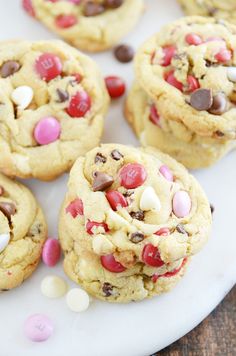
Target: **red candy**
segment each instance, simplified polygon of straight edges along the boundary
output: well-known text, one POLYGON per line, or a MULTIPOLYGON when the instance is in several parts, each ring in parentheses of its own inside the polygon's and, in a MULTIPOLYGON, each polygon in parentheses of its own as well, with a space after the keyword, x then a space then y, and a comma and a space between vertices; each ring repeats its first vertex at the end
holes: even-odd
POLYGON ((70 213, 73 218, 75 218, 79 215, 83 216, 84 214, 84 212, 83 203, 81 199, 77 198, 68 205, 66 209, 66 213, 70 213))
POLYGON ((196 46, 202 44, 203 42, 202 38, 198 35, 194 33, 191 33, 187 34, 185 38, 186 42, 190 45, 194 45, 196 46))
POLYGON ((108 254, 110 255, 101 256, 101 263, 104 268, 111 272, 116 273, 120 273, 126 270, 126 268, 120 263, 116 261, 113 255, 114 254, 108 254))
POLYGON ((104 228, 105 232, 108 232, 109 230, 108 226, 107 224, 102 222, 102 223, 92 221, 88 221, 86 225, 86 230, 88 234, 92 235, 94 234, 93 231, 92 231, 94 227, 100 227, 104 228))
POLYGON ((163 48, 163 54, 164 54, 161 64, 163 66, 169 66, 171 63, 171 61, 176 52, 176 47, 172 45, 164 47, 163 48))
POLYGON ((149 120, 154 124, 160 127, 160 117, 158 113, 155 105, 153 103, 150 107, 150 111, 149 120))
POLYGON ((162 236, 168 236, 170 234, 170 230, 167 228, 162 228, 156 232, 155 235, 162 236))
POLYGON ((150 266, 155 267, 160 267, 165 264, 164 263, 161 259, 158 249, 158 248, 149 243, 150 244, 145 245, 143 249, 142 255, 142 259, 144 263, 150 266))
POLYGON ((35 17, 35 12, 32 4, 32 0, 22 0, 22 5, 24 9, 30 16, 35 17))
POLYGON ((126 188, 129 189, 133 189, 138 187, 142 185, 145 181, 147 177, 147 173, 145 169, 141 164, 135 163, 130 163, 121 168, 119 175, 121 180, 121 185, 126 188))
POLYGON ((230 61, 232 57, 232 52, 229 50, 225 48, 222 48, 215 56, 215 58, 218 62, 223 63, 230 61))
POLYGON ((118 98, 124 94, 125 92, 126 87, 124 81, 120 77, 116 76, 109 76, 105 78, 105 81, 108 92, 111 98, 118 98))
POLYGON ((113 191, 109 191, 106 193, 106 197, 111 207, 115 212, 119 206, 123 207, 127 207, 127 202, 125 198, 120 192, 112 190, 113 191))
POLYGON ((41 55, 40 55, 36 61, 35 66, 37 72, 41 78, 42 79, 48 82, 49 81, 55 78, 61 74, 62 70, 62 64, 60 58, 54 54, 50 53, 45 53, 41 55))
POLYGON ((57 27, 67 29, 65 28, 69 28, 73 26, 77 23, 77 19, 75 15, 65 15, 61 14, 56 17, 55 22, 57 26, 57 27))
POLYGON ((73 76, 78 84, 79 83, 82 81, 82 77, 79 73, 75 73, 74 75, 73 73, 73 76))
POLYGON ((43 261, 47 266, 52 267, 56 265, 60 258, 61 250, 59 242, 57 239, 49 238, 45 243, 43 247, 42 256, 43 261))
POLYGON ((79 91, 81 92, 77 92, 74 96, 73 95, 70 101, 69 106, 66 110, 69 115, 74 118, 83 117, 84 117, 86 113, 90 110, 91 106, 91 100, 87 92, 83 91, 79 91))
POLYGON ((200 86, 199 82, 196 78, 191 75, 190 74, 187 78, 188 88, 187 92, 191 93, 200 88, 200 86))
POLYGON ((167 83, 168 81, 168 83, 181 91, 183 91, 183 84, 176 79, 174 75, 174 71, 171 71, 165 74, 165 79, 167 83))
POLYGON ((152 276, 152 280, 154 284, 158 279, 158 278, 163 277, 171 277, 175 275, 180 272, 180 271, 186 263, 187 262, 187 258, 184 258, 182 263, 179 268, 174 269, 173 271, 167 272, 166 273, 162 275, 155 274, 152 276))

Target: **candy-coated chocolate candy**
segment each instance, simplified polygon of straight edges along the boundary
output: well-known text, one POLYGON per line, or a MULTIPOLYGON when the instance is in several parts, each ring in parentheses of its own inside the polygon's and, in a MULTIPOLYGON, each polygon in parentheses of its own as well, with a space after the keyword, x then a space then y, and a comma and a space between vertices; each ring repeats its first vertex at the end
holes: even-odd
POLYGON ((188 33, 190 34, 187 34, 185 38, 186 42, 190 45, 195 45, 195 46, 199 45, 203 43, 203 39, 198 34, 192 33, 188 33))
POLYGON ((60 136, 61 131, 61 127, 59 121, 53 117, 46 117, 42 119, 36 124, 34 131, 34 137, 37 143, 41 145, 46 145, 51 143, 57 140, 60 136))
POLYGON ((144 263, 150 266, 155 267, 161 267, 164 263, 161 258, 157 247, 152 245, 150 242, 149 244, 145 245, 142 252, 142 259, 144 263))
POLYGON ((107 255, 101 256, 101 263, 104 268, 111 272, 116 273, 120 273, 126 270, 126 269, 122 264, 115 260, 115 259, 113 255, 114 254, 111 254, 107 255))
POLYGON ((70 213, 73 218, 75 218, 79 215, 83 216, 84 214, 83 202, 82 201, 80 198, 78 198, 74 200, 67 206, 66 211, 66 213, 70 213))
POLYGON ((35 66, 36 72, 39 74, 40 78, 48 82, 49 81, 55 78, 61 74, 62 70, 62 63, 59 57, 52 53, 45 53, 41 55, 40 55, 36 61, 35 66))
POLYGON ((86 224, 86 230, 88 234, 92 235, 94 234, 94 230, 96 230, 100 228, 102 228, 102 231, 100 232, 108 232, 109 230, 109 229, 106 223, 102 222, 88 221, 86 224))
POLYGON ((26 337, 32 341, 36 342, 40 342, 45 341, 52 335, 54 327, 52 321, 46 316, 42 314, 35 314, 31 316, 25 321, 24 328, 24 330, 26 337))
POLYGON ((132 189, 136 188, 144 183, 147 178, 147 173, 145 168, 143 165, 136 163, 129 163, 121 168, 119 174, 122 186, 128 189, 132 189))
POLYGON ((169 66, 171 63, 171 61, 173 57, 176 53, 176 47, 174 45, 170 45, 170 46, 163 47, 163 57, 161 63, 162 66, 169 66))
POLYGON ((117 207, 127 207, 127 202, 125 198, 120 192, 112 190, 113 191, 109 191, 106 193, 106 197, 112 209, 115 211, 119 208, 117 207))
POLYGON ((51 238, 47 239, 43 247, 42 255, 42 259, 45 264, 50 267, 52 267, 56 265, 60 258, 61 252, 61 250, 59 242, 57 239, 56 239, 51 238))
POLYGON ((182 190, 175 193, 173 200, 173 212, 178 218, 182 218, 188 215, 190 215, 189 214, 191 210, 191 205, 192 205, 190 196, 189 196, 188 192, 182 190))
POLYGON ((72 14, 67 14, 69 15, 63 14, 59 15, 58 15, 55 20, 55 25, 56 23, 57 27, 62 28, 64 29, 69 28, 75 25, 78 21, 76 16, 72 14))
POLYGON ((163 176, 165 179, 171 182, 173 182, 174 179, 173 174, 169 168, 168 166, 164 165, 162 165, 159 170, 159 171, 163 176))
POLYGON ((152 104, 150 107, 150 109, 149 120, 154 124, 160 127, 160 117, 155 105, 156 104, 152 104))
POLYGON ((73 96, 72 97, 70 101, 69 106, 66 110, 69 115, 74 118, 77 118, 84 117, 86 113, 90 110, 91 106, 91 99, 86 91, 79 91, 73 96))
POLYGON ((118 98, 122 96, 125 92, 126 88, 125 83, 123 79, 117 76, 109 76, 105 78, 105 81, 108 92, 111 98, 118 98))

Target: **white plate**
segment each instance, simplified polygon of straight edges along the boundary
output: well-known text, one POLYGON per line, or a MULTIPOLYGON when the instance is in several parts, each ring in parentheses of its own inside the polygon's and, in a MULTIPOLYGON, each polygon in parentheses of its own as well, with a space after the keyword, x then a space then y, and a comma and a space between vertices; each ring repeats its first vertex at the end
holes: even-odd
MULTIPOLYGON (((179 284, 172 293, 146 301, 124 305, 116 305, 94 301, 87 312, 80 314, 74 314, 67 309, 64 299, 48 300, 40 294, 40 282, 44 276, 52 273, 64 276, 61 266, 49 269, 42 265, 20 288, 1 294, 0 311, 0 356, 28 355, 63 356, 144 356, 158 351, 187 333, 205 318, 222 299, 236 281, 236 261, 235 257, 236 245, 235 229, 236 173, 236 152, 233 152, 212 168, 195 173, 205 189, 211 202, 216 206, 214 217, 214 230, 211 240, 203 251, 193 259, 186 276, 179 284), (47 342, 39 344, 28 341, 23 335, 22 325, 27 316, 41 311, 51 317, 55 324, 55 333, 47 342)), ((0 40, 11 38, 43 39, 55 37, 42 26, 22 12, 19 0, 0 0, 0 40)), ((181 12, 174 0, 145 0, 147 7, 146 13, 134 32, 125 41, 137 46, 162 25, 180 16, 181 12)), ((50 236, 57 236, 57 223, 58 211, 66 189, 67 175, 51 183, 41 183, 37 181, 27 181, 26 184, 31 187, 42 205, 47 216, 50 236)), ((103 142, 138 143, 122 116, 122 103, 119 101, 113 105, 107 118, 103 142)), ((104 74, 117 74, 123 76, 130 85, 133 77, 132 65, 122 65, 115 61, 110 51, 104 54, 93 55, 94 59, 100 64, 104 74)))

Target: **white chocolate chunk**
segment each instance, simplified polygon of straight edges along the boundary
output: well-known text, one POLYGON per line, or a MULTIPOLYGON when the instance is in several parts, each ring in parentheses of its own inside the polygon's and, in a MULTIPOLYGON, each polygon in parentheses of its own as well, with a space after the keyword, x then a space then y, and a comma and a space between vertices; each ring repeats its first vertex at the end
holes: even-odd
POLYGON ((154 189, 151 187, 146 187, 144 190, 140 199, 140 209, 144 211, 154 210, 159 211, 160 211, 161 208, 161 204, 159 198, 156 193, 154 189))
POLYGON ((51 275, 49 275, 44 278, 41 283, 41 291, 43 295, 49 298, 57 298, 61 297, 66 294, 67 290, 67 285, 65 281, 61 278, 57 276, 51 275))
POLYGON ((99 255, 108 254, 112 253, 115 249, 114 246, 109 239, 105 236, 101 234, 94 236, 92 242, 92 246, 95 253, 99 255))
POLYGON ((227 70, 227 76, 230 81, 235 82, 236 82, 236 67, 228 67, 227 70))
POLYGON ((68 292, 66 296, 66 302, 69 309, 75 312, 82 312, 88 309, 90 301, 89 295, 83 290, 78 288, 74 288, 69 291, 68 292))
POLYGON ((17 105, 19 109, 23 110, 28 107, 31 102, 33 98, 33 91, 31 87, 27 86, 19 86, 12 92, 11 97, 12 101, 17 105))
POLYGON ((10 240, 10 234, 8 233, 4 234, 0 234, 0 253, 6 248, 10 240))

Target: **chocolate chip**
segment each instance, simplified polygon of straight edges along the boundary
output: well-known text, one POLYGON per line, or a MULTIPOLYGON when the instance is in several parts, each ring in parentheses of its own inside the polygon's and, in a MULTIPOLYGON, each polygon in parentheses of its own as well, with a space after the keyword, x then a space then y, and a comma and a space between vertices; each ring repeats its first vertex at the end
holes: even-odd
POLYGON ((178 224, 176 227, 176 229, 179 233, 183 234, 187 234, 187 233, 183 225, 182 224, 178 224))
POLYGON ((0 195, 1 197, 4 193, 4 189, 1 185, 0 187, 0 195))
POLYGON ((114 51, 114 54, 117 60, 123 63, 127 63, 133 60, 134 54, 134 50, 131 46, 123 44, 116 47, 114 51))
POLYGON ((209 89, 197 89, 191 94, 190 101, 190 105, 195 109, 199 111, 203 111, 208 110, 211 108, 213 101, 212 91, 209 89))
POLYGON ((123 0, 105 0, 104 3, 104 5, 108 8, 112 8, 112 9, 120 7, 123 3, 123 0))
POLYGON ((211 214, 213 214, 215 210, 215 207, 211 204, 210 203, 211 214))
POLYGON ((107 159, 107 158, 100 153, 97 153, 95 157, 95 163, 101 162, 102 163, 106 163, 107 159))
POLYGON ((219 137, 224 137, 224 133, 222 131, 218 130, 215 132, 215 135, 219 137))
POLYGON ((112 185, 114 181, 112 177, 105 173, 101 172, 95 172, 94 177, 93 183, 92 186, 94 192, 99 191, 103 191, 108 188, 112 185))
POLYGON ((224 113, 226 111, 227 107, 227 102, 226 97, 224 93, 219 93, 213 97, 213 102, 211 108, 208 110, 211 114, 216 115, 220 115, 224 113))
POLYGON ((115 160, 117 161, 124 157, 117 149, 114 149, 111 153, 111 157, 115 160))
POLYGON ((144 240, 144 234, 140 232, 134 232, 136 233, 132 233, 130 237, 131 242, 136 243, 138 243, 144 240))
POLYGON ((90 2, 85 3, 84 10, 84 15, 87 17, 91 17, 96 16, 104 12, 105 11, 105 7, 101 4, 92 2, 93 1, 88 1, 90 2))
POLYGON ((102 290, 106 297, 108 297, 112 295, 113 293, 113 288, 111 284, 107 282, 106 281, 103 285, 102 290))
POLYGON ((15 73, 20 69, 20 65, 19 62, 11 60, 10 60, 6 62, 5 62, 0 69, 0 71, 1 77, 6 78, 15 73))
POLYGON ((140 221, 143 221, 145 216, 144 211, 138 210, 140 211, 135 212, 131 212, 130 215, 133 219, 136 219, 140 221))
POLYGON ((0 212, 1 210, 3 214, 9 219, 12 218, 10 217, 16 213, 16 208, 14 204, 13 203, 1 202, 0 203, 0 212))
POLYGON ((69 94, 66 90, 58 89, 56 90, 58 97, 57 103, 58 101, 58 103, 62 103, 68 100, 69 98, 69 94))

